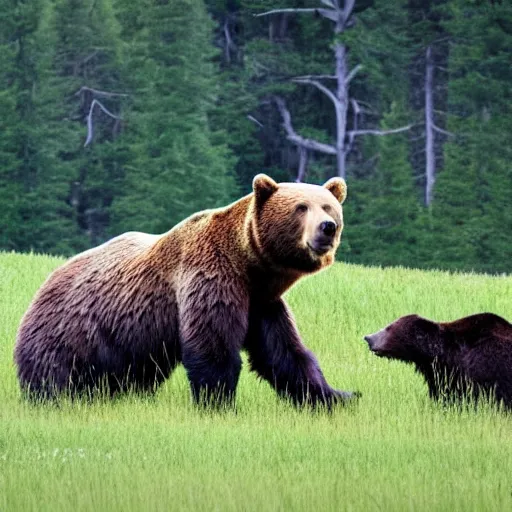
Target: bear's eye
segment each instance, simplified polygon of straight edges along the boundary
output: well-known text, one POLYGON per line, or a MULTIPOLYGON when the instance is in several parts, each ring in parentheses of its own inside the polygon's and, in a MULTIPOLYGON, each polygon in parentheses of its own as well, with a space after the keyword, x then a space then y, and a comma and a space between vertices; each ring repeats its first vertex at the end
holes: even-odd
POLYGON ((300 213, 304 213, 307 212, 308 208, 309 207, 305 204, 302 203, 296 206, 296 212, 300 213))

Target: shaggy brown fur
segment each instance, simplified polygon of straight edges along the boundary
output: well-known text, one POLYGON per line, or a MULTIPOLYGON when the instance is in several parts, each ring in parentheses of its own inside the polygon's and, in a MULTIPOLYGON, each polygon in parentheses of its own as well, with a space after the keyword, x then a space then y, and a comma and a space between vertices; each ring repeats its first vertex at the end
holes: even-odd
POLYGON ((276 183, 265 175, 258 175, 253 181, 253 193, 224 208, 204 211, 190 217, 161 236, 138 233, 127 233, 73 258, 52 274, 39 291, 21 323, 15 349, 15 358, 22 387, 45 397, 63 390, 74 392, 91 391, 106 382, 111 393, 128 389, 152 390, 168 376, 180 361, 186 367, 194 399, 229 401, 233 400, 241 366, 240 350, 247 349, 251 366, 281 394, 301 403, 306 401, 328 403, 351 394, 334 390, 327 384, 315 358, 303 345, 291 315, 281 296, 300 277, 324 268, 333 262, 343 225, 341 205, 347 195, 344 180, 331 179, 323 187, 303 184, 276 183))
POLYGON ((470 397, 477 398, 479 394, 490 395, 508 407, 512 407, 512 325, 504 319, 491 313, 484 313, 470 316, 448 323, 436 323, 415 315, 403 316, 379 332, 365 337, 371 350, 377 355, 414 363, 417 369, 426 379, 431 397, 435 399, 441 398, 450 400, 470 397))

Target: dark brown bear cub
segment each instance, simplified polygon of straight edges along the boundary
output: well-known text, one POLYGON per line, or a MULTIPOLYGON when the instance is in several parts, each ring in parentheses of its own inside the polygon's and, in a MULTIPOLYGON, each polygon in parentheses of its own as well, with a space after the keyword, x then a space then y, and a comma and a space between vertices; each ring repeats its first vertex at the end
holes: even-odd
POLYGON ((438 323, 413 315, 402 317, 380 331, 364 337, 369 347, 376 355, 414 363, 417 370, 426 378, 431 398, 452 400, 470 397, 476 399, 481 394, 492 397, 503 404, 508 408, 512 407, 512 325, 504 319, 491 313, 484 313, 470 316, 448 323, 438 323))
POLYGON ((251 368, 274 387, 279 395, 288 397, 299 404, 306 402, 327 404, 350 397, 350 393, 335 390, 328 385, 314 356, 303 344, 282 294, 300 278, 332 264, 343 226, 342 203, 346 196, 345 181, 334 177, 323 186, 286 183, 278 184, 266 175, 257 175, 253 183, 253 193, 224 208, 203 211, 188 218, 163 235, 127 233, 73 258, 52 274, 40 289, 21 323, 15 349, 15 358, 22 387, 39 396, 49 396, 64 390, 76 393, 94 390, 106 383, 110 393, 131 389, 152 390, 171 374, 178 363, 182 363, 187 371, 194 400, 220 403, 233 401, 241 367, 240 350, 247 350, 251 368))

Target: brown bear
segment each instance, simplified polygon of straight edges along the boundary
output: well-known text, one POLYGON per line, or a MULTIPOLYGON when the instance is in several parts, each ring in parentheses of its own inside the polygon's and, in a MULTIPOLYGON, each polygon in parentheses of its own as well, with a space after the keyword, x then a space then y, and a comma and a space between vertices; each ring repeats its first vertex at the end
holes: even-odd
POLYGON ((448 323, 437 323, 415 315, 403 316, 378 332, 364 337, 373 353, 380 356, 414 363, 418 372, 425 377, 431 398, 453 401, 469 398, 475 400, 482 394, 504 404, 509 409, 512 405, 512 325, 504 319, 492 313, 483 313, 470 316, 448 323))
POLYGON ((247 351, 251 368, 274 387, 279 395, 290 398, 297 403, 328 404, 350 398, 352 394, 332 389, 327 383, 313 354, 303 345, 291 313, 281 295, 301 277, 323 269, 333 263, 343 227, 342 204, 346 196, 345 181, 333 177, 322 186, 292 183, 277 183, 262 173, 254 178, 252 193, 224 208, 206 210, 191 216, 163 235, 152 235, 134 232, 127 233, 74 257, 53 273, 41 287, 21 322, 15 348, 15 359, 22 388, 40 396, 52 396, 58 391, 89 392, 105 385, 111 394, 129 389, 151 391, 169 376, 179 362, 185 366, 195 402, 224 403, 233 401, 241 367, 240 350, 247 351))

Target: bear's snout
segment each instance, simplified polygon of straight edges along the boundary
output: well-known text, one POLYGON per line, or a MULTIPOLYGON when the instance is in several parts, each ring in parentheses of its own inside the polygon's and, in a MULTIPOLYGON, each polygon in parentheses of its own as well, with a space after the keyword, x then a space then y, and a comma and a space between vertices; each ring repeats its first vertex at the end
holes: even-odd
POLYGON ((384 349, 385 341, 384 333, 380 330, 379 332, 369 335, 364 336, 364 340, 368 343, 369 349, 377 355, 384 349))
POLYGON ((372 350, 373 346, 373 339, 372 335, 367 335, 363 337, 365 338, 364 339, 367 343, 370 349, 372 350))
POLYGON ((336 227, 337 227, 335 223, 331 221, 325 221, 320 224, 320 229, 323 234, 327 237, 332 237, 335 235, 336 231, 336 227))
POLYGON ((314 234, 313 239, 307 242, 308 245, 313 252, 321 256, 332 250, 335 246, 335 239, 337 228, 336 223, 330 220, 326 220, 317 225, 316 230, 314 234))

